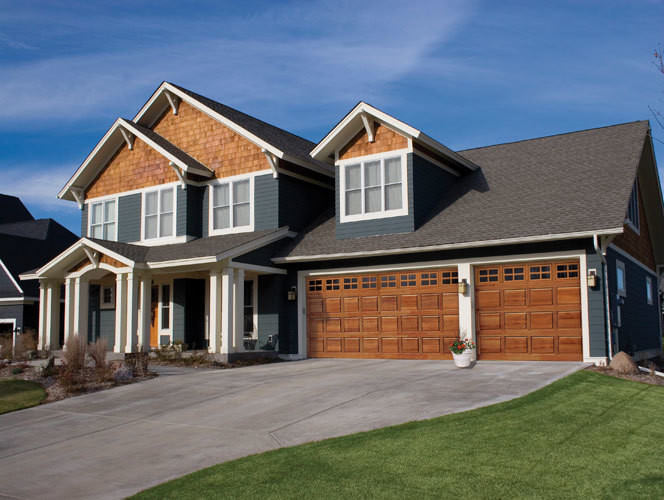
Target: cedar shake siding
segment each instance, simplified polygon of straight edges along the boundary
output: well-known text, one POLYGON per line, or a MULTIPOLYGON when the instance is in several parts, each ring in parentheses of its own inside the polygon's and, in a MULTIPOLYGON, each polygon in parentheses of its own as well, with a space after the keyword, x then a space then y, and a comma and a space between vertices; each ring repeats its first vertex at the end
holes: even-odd
POLYGON ((177 115, 173 115, 169 108, 153 128, 155 132, 215 172, 216 178, 221 178, 263 170, 269 169, 269 165, 265 156, 259 147, 209 116, 184 102, 180 102, 177 115))
POLYGON ((615 245, 628 253, 654 271, 656 267, 654 254, 650 236, 647 218, 640 187, 639 188, 638 200, 639 202, 639 222, 640 220, 639 235, 634 231, 630 225, 624 224, 624 233, 618 236, 612 241, 615 245))
POLYGON ((119 193, 163 184, 178 181, 177 176, 169 165, 169 160, 137 138, 134 142, 133 150, 129 150, 125 144, 91 184, 86 192, 86 199, 119 193))
POLYGON ((339 155, 340 160, 396 150, 399 150, 408 147, 408 140, 404 136, 381 124, 374 122, 374 142, 370 143, 365 129, 364 128, 353 137, 346 146, 340 150, 339 155))

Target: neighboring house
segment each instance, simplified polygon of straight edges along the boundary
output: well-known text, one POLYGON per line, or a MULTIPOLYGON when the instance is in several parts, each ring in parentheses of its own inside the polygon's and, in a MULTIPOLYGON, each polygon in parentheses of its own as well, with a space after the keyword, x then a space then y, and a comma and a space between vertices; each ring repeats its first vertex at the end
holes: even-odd
MULTIPOLYGON (((40 314, 52 319, 62 283, 65 288, 64 336, 79 332, 91 341, 102 336, 119 353, 179 342, 228 357, 247 355, 247 351, 275 350, 285 358, 335 357, 448 359, 448 344, 460 335, 477 340, 479 360, 584 360, 603 364, 619 348, 642 358, 662 352, 657 283, 664 260, 664 223, 661 194, 648 121, 643 121, 455 152, 417 129, 361 101, 317 145, 257 119, 165 81, 132 120, 118 119, 58 195, 78 203, 82 211, 82 239, 24 279, 41 279, 41 296, 49 298, 40 314)), ((53 320, 40 330, 41 348, 58 348, 59 325, 53 320)))
POLYGON ((39 283, 34 281, 19 282, 19 274, 33 269, 56 256, 77 241, 78 237, 52 219, 35 219, 17 197, 0 194, 0 334, 9 334, 15 330, 20 331, 30 330, 38 331, 39 283))

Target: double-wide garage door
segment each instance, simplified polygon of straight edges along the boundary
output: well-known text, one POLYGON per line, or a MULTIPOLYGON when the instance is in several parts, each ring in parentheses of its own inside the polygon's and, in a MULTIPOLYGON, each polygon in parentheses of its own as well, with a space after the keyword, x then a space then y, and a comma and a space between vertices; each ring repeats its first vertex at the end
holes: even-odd
POLYGON ((449 358, 448 344, 458 338, 459 326, 459 312, 457 267, 451 268, 363 274, 359 275, 337 275, 309 277, 306 282, 307 302, 308 356, 313 357, 399 358, 414 359, 432 359, 449 358))
MULTIPOLYGON (((420 270, 308 277, 306 281, 308 357, 330 357, 440 359, 450 359, 448 345, 459 337, 459 304, 457 267, 420 270)), ((479 359, 490 360, 582 360, 580 273, 578 260, 502 264, 474 267, 476 329, 479 359)))

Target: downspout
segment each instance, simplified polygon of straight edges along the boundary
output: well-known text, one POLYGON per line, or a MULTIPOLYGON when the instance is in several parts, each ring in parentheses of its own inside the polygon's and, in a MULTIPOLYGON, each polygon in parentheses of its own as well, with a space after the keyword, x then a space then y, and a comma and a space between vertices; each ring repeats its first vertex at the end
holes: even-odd
POLYGON ((602 250, 600 242, 597 234, 593 234, 593 243, 595 251, 600 258, 602 263, 602 278, 604 287, 606 308, 607 341, 608 347, 608 352, 609 362, 613 357, 613 341, 611 317, 609 289, 607 264, 605 256, 605 250, 602 250))

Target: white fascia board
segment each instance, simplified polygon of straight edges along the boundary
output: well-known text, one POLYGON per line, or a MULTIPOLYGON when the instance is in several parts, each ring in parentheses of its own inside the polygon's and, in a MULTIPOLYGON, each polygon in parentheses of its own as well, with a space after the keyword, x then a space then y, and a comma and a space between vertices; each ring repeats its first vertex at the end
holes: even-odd
POLYGON ((421 132, 418 136, 414 137, 414 139, 419 141, 428 146, 439 151, 453 159, 467 168, 473 171, 477 170, 479 167, 474 163, 427 135, 421 132))
POLYGON ((230 267, 238 269, 242 269, 246 271, 250 271, 255 272, 261 274, 274 274, 285 275, 287 274, 287 270, 270 266, 266 266, 237 262, 230 259, 228 265, 230 267))
POLYGON ((44 274, 56 267, 77 251, 86 247, 90 248, 117 260, 130 267, 135 267, 135 262, 94 242, 86 238, 81 238, 81 239, 32 274, 39 278, 44 277, 44 274))
POLYGON ((288 227, 285 227, 272 233, 238 246, 216 255, 156 262, 152 261, 147 263, 148 268, 153 269, 158 269, 182 266, 190 265, 211 264, 218 263, 224 260, 236 257, 257 249, 286 237, 295 237, 296 233, 290 231, 288 227))
POLYGON ((1 258, 0 260, 0 268, 2 268, 20 294, 24 294, 24 292, 17 282, 16 281, 2 260, 1 258))
POLYGON ((583 237, 591 237, 594 235, 613 235, 623 233, 623 227, 613 229, 555 234, 516 238, 490 240, 462 243, 457 243, 437 245, 422 247, 398 248, 394 249, 327 254, 307 256, 281 257, 273 258, 272 261, 276 263, 304 262, 328 259, 348 259, 353 258, 391 255, 409 253, 431 252, 434 251, 507 245, 511 244, 545 242, 549 241, 582 238, 583 237))
POLYGON ((118 122, 122 127, 129 131, 153 149, 168 159, 168 160, 184 170, 184 171, 203 176, 209 177, 214 174, 210 169, 206 168, 205 170, 189 165, 170 153, 148 137, 124 119, 120 118, 118 122))

